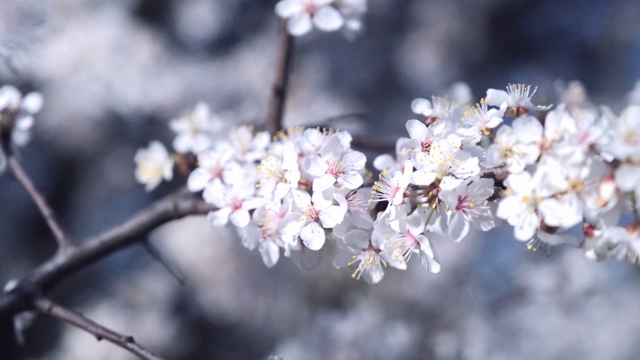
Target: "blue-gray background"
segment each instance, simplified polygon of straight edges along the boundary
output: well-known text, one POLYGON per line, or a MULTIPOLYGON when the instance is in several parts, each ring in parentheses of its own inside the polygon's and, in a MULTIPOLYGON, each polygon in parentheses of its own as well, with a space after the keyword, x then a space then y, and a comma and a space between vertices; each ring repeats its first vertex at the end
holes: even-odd
MULTIPOLYGON (((352 280, 346 270, 333 270, 328 259, 314 271, 301 271, 285 258, 273 269, 264 268, 258 253, 244 250, 231 229, 214 230, 200 217, 168 224, 151 235, 166 259, 182 272, 188 286, 182 287, 138 245, 129 248, 63 282, 51 295, 54 299, 136 339, 159 354, 174 359, 264 359, 271 354, 290 359, 471 359, 636 358, 640 348, 636 339, 640 329, 640 279, 637 268, 627 264, 590 262, 576 249, 554 249, 550 256, 529 252, 506 229, 467 239, 460 244, 436 243, 444 270, 434 276, 416 264, 407 272, 390 271, 381 284, 374 286, 352 280)), ((169 119, 202 99, 231 119, 260 120, 265 112, 277 45, 275 1, 227 0, 48 1, 10 0, 0 2, 0 82, 42 92, 47 102, 34 127, 34 140, 20 152, 24 165, 55 208, 65 229, 79 239, 112 226, 183 183, 184 177, 147 195, 133 179, 133 153, 154 138, 170 145, 169 119)), ((339 124, 362 134, 402 136, 412 98, 443 93, 452 82, 468 81, 477 99, 489 88, 522 82, 541 86, 537 98, 542 103, 555 101, 557 81, 582 80, 594 101, 620 109, 640 75, 640 5, 639 1, 371 0, 364 34, 352 43, 335 34, 314 33, 298 41, 286 122, 290 124, 314 124, 323 119, 354 112, 366 112, 366 118, 339 124)), ((9 173, 0 176, 0 283, 23 276, 54 252, 54 242, 31 200, 9 173)), ((128 359, 130 354, 75 329, 40 316, 26 332, 26 347, 18 348, 6 323, 0 329, 0 357, 8 359, 128 359)))

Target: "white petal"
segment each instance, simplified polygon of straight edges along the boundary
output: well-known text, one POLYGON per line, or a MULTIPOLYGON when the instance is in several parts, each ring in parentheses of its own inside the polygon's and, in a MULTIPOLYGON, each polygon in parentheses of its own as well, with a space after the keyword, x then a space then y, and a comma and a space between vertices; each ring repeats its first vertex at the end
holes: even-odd
POLYGON ((430 185, 436 178, 436 174, 431 172, 427 173, 428 172, 416 171, 418 172, 414 172, 411 176, 411 183, 416 184, 414 185, 425 186, 430 185))
POLYGON ((309 32, 312 28, 312 24, 311 17, 306 13, 299 13, 295 14, 289 18, 287 25, 288 30, 291 35, 296 36, 300 36, 304 35, 309 32))
POLYGON ((216 211, 212 211, 208 213, 207 218, 212 224, 214 226, 225 226, 228 221, 231 210, 228 206, 223 208, 216 211))
POLYGON ((369 246, 369 242, 371 235, 364 231, 359 229, 355 229, 350 231, 345 235, 344 240, 345 244, 350 247, 359 250, 359 251, 365 249, 369 246))
POLYGON ((29 130, 33 125, 34 124, 34 120, 33 116, 28 115, 30 116, 23 116, 17 119, 16 122, 15 128, 20 130, 25 131, 29 130))
POLYGON ((362 152, 356 151, 350 151, 344 155, 342 161, 345 165, 355 170, 359 170, 365 167, 366 161, 366 156, 362 152))
POLYGON ((325 6, 317 10, 313 17, 313 22, 316 27, 321 30, 326 31, 335 31, 341 28, 344 24, 344 20, 342 16, 338 10, 330 6, 325 6))
POLYGON ((461 213, 456 211, 452 214, 451 219, 449 223, 449 234, 454 241, 457 242, 461 241, 469 232, 470 226, 470 221, 461 213))
POLYGON ((323 226, 327 228, 332 228, 341 222, 344 218, 346 211, 347 210, 339 206, 331 206, 326 209, 321 211, 319 215, 320 220, 323 226))
POLYGON ((616 169, 615 174, 615 182, 621 190, 627 192, 639 188, 640 180, 640 166, 636 166, 628 164, 624 164, 616 169))
POLYGON ((435 273, 439 273, 441 269, 441 267, 434 254, 434 257, 431 257, 426 254, 424 245, 421 245, 421 250, 422 250, 420 254, 421 262, 429 271, 435 274, 435 273))
POLYGON ((248 211, 244 209, 238 209, 230 214, 229 218, 232 224, 236 226, 241 228, 245 227, 249 224, 250 220, 250 216, 248 211))
POLYGON ((316 155, 306 156, 302 161, 302 166, 304 170, 310 175, 314 177, 319 177, 323 175, 327 172, 328 166, 326 162, 323 159, 316 155))
POLYGON ((278 2, 275 7, 275 11, 278 16, 283 18, 287 18, 293 16, 294 14, 302 12, 304 9, 304 5, 301 1, 297 0, 283 0, 278 2))
POLYGON ((192 192, 197 192, 203 190, 211 179, 210 173, 206 170, 202 168, 196 168, 189 176, 187 182, 187 188, 192 192))
POLYGON ((393 157, 389 154, 382 154, 384 155, 380 155, 375 158, 373 164, 374 168, 380 171, 387 170, 391 169, 395 164, 395 161, 393 157))
POLYGON ((422 98, 417 98, 413 100, 411 104, 411 108, 414 113, 422 115, 429 116, 433 110, 432 104, 429 100, 422 98))
POLYGON ((537 118, 530 116, 525 117, 520 117, 513 121, 512 125, 513 131, 519 141, 526 143, 536 143, 542 138, 544 130, 543 126, 537 118))
POLYGON ((225 195, 228 191, 224 185, 219 181, 214 181, 209 183, 205 188, 203 193, 203 197, 206 202, 214 205, 221 208, 226 205, 225 195))
POLYGON ((320 177, 315 179, 313 182, 313 190, 314 192, 319 191, 323 191, 329 189, 335 182, 336 184, 336 178, 333 176, 329 174, 325 174, 320 177))
POLYGON ((525 241, 531 239, 534 235, 539 226, 539 220, 537 215, 533 213, 527 212, 520 216, 519 222, 516 225, 515 223, 514 234, 517 240, 525 241))
POLYGON ((407 121, 406 126, 407 131, 412 139, 422 140, 426 137, 428 133, 428 128, 423 122, 413 119, 407 121))
POLYGON ((280 254, 280 250, 278 246, 272 241, 265 241, 260 244, 259 249, 262 259, 264 263, 267 267, 271 267, 275 266, 279 259, 280 254))
POLYGON ((302 215, 298 213, 289 213, 282 218, 278 224, 278 227, 281 234, 286 235, 290 237, 294 237, 300 234, 300 232, 305 224, 305 222, 301 220, 302 215))
POLYGON ((320 250, 324 244, 325 240, 325 232, 323 228, 317 223, 313 222, 302 228, 300 236, 303 241, 304 245, 311 250, 320 250))
POLYGON ((506 91, 503 90, 489 89, 488 88, 486 96, 487 104, 493 106, 499 106, 503 103, 509 101, 509 97, 506 91))
POLYGON ((363 185, 364 180, 360 173, 356 172, 350 172, 342 175, 338 178, 338 183, 348 189, 355 189, 363 185))
POLYGON ((176 137, 173 142, 173 146, 176 151, 180 153, 186 153, 190 151, 193 138, 189 135, 187 134, 181 133, 176 136, 176 137))
POLYGON ((30 92, 32 93, 27 94, 22 101, 22 108, 26 111, 31 114, 37 113, 42 107, 44 102, 43 97, 40 93, 34 92, 30 92))

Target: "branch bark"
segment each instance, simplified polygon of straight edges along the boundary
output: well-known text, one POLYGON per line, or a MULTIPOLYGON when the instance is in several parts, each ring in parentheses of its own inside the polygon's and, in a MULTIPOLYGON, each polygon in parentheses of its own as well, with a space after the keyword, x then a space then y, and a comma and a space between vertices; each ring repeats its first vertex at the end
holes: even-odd
POLYGON ((156 228, 172 220, 181 218, 189 215, 204 214, 215 209, 212 205, 206 203, 195 195, 183 189, 152 204, 148 207, 134 215, 123 223, 101 234, 83 241, 80 245, 68 248, 62 248, 50 259, 35 269, 14 288, 0 296, 0 318, 12 316, 21 311, 30 310, 33 306, 33 301, 67 277, 127 246, 145 239, 147 234, 156 228))
POLYGON ((60 248, 69 247, 73 245, 62 229, 56 219, 53 211, 48 204, 45 199, 35 186, 20 164, 15 155, 10 155, 8 158, 8 163, 15 177, 23 186, 36 204, 52 232, 60 248))
POLYGON ((280 34, 278 56, 276 66, 276 72, 271 91, 271 95, 269 103, 269 107, 265 124, 267 130, 270 134, 274 135, 282 129, 282 125, 288 85, 289 76, 294 52, 294 38, 287 32, 287 23, 284 19, 280 24, 280 34))
POLYGON ((39 312, 75 326, 92 334, 96 337, 98 341, 104 339, 132 353, 141 359, 150 360, 158 360, 162 359, 153 354, 137 343, 132 336, 126 336, 115 332, 87 318, 81 314, 59 305, 44 297, 39 297, 34 300, 34 308, 39 312))

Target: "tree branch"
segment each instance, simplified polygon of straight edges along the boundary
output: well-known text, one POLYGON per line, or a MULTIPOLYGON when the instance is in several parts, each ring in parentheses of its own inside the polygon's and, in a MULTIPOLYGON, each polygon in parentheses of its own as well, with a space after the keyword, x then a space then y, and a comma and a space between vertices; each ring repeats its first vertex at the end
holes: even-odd
POLYGON ((123 223, 101 234, 83 241, 80 245, 60 250, 50 259, 35 269, 14 288, 0 296, 0 318, 13 315, 31 308, 34 299, 53 287, 68 276, 77 272, 121 249, 127 246, 145 239, 147 234, 156 228, 172 220, 181 218, 190 215, 203 214, 216 209, 211 205, 206 203, 196 195, 185 190, 181 190, 159 200, 133 216, 123 223))
POLYGON ((365 151, 382 152, 390 152, 394 151, 396 144, 397 137, 388 136, 358 135, 353 135, 352 142, 352 147, 360 149, 365 151))
POLYGON ((62 248, 73 246, 71 242, 65 234, 57 221, 56 221, 54 213, 42 195, 37 189, 24 170, 15 156, 11 154, 8 158, 8 163, 14 175, 23 186, 36 204, 40 212, 43 216, 57 241, 59 247, 62 248))
POLYGON ((59 305, 46 298, 40 297, 34 300, 34 308, 39 312, 75 326, 92 334, 96 337, 98 341, 104 339, 132 353, 142 359, 159 360, 160 358, 150 352, 137 343, 132 336, 127 336, 119 334, 85 317, 81 314, 59 305))
POLYGON ((294 50, 294 38, 287 32, 287 23, 284 19, 280 24, 280 35, 278 56, 276 66, 276 72, 271 91, 271 95, 269 103, 269 107, 265 124, 267 131, 273 135, 282 129, 283 118, 288 82, 294 50))

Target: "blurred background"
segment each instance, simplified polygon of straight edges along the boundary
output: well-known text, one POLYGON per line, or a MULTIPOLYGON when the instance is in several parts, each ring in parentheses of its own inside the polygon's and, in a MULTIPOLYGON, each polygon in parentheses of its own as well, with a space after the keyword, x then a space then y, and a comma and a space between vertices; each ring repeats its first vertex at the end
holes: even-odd
MULTIPOLYGON (((640 351, 639 269, 625 263, 592 263, 574 248, 554 248, 549 256, 527 251, 523 243, 515 241, 508 226, 460 243, 436 243, 443 269, 435 276, 416 264, 404 272, 390 270, 381 284, 373 286, 351 279, 349 269, 334 270, 328 257, 316 270, 300 270, 286 258, 268 270, 257 253, 243 249, 233 229, 212 229, 202 216, 172 222, 150 235, 162 255, 181 272, 187 284, 183 287, 140 245, 133 246, 67 279, 51 293, 52 298, 119 332, 134 335, 137 341, 158 354, 170 359, 266 359, 270 354, 290 359, 634 359, 640 351)), ((32 142, 20 152, 24 166, 55 209, 64 228, 77 240, 108 228, 185 183, 183 176, 149 194, 133 178, 133 153, 155 138, 170 146, 172 135, 166 123, 201 99, 230 120, 259 122, 265 114, 277 48, 277 21, 272 0, 51 0, 3 0, 0 4, 0 83, 42 92, 47 103, 37 118, 32 142)), ((311 124, 349 113, 367 114, 338 124, 360 134, 404 136, 412 98, 443 94, 453 82, 466 81, 478 100, 488 89, 521 82, 540 86, 535 103, 556 102, 557 88, 574 79, 582 81, 595 104, 606 104, 619 111, 640 74, 640 2, 633 0, 607 1, 443 0, 370 0, 363 34, 351 43, 338 34, 314 33, 298 40, 285 124, 311 124)), ((9 173, 0 176, 0 284, 23 276, 54 253, 55 243, 31 199, 9 173)), ((73 327, 39 316, 25 333, 26 346, 17 345, 10 324, 0 326, 0 359, 131 359, 130 354, 73 327)))

